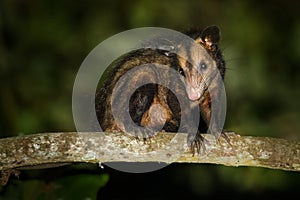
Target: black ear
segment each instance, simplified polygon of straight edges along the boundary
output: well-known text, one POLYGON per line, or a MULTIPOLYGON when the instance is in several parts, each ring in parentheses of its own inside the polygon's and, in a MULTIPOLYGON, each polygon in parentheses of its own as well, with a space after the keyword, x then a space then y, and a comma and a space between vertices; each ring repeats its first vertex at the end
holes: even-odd
POLYGON ((210 26, 206 28, 205 28, 202 32, 201 38, 203 42, 210 46, 211 44, 215 44, 219 42, 221 34, 220 30, 218 26, 210 26))

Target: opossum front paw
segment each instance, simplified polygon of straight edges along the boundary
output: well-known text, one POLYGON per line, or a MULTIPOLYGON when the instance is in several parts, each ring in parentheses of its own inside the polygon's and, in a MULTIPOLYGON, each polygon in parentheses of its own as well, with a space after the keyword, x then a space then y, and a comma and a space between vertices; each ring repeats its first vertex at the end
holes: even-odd
POLYGON ((227 133, 226 131, 225 133, 224 129, 221 133, 220 137, 217 138, 218 143, 220 139, 220 138, 224 138, 228 144, 232 147, 232 145, 230 141, 230 139, 227 133))
POLYGON ((199 155, 200 153, 201 148, 202 148, 204 153, 206 151, 206 147, 204 146, 209 142, 199 133, 195 134, 197 135, 193 134, 188 134, 187 141, 187 143, 193 156, 195 155, 195 153, 196 151, 199 155))

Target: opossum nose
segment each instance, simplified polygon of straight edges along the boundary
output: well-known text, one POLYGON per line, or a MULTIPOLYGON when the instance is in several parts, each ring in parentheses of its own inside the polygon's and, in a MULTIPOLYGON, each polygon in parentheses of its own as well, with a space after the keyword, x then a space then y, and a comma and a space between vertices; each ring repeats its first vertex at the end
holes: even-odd
POLYGON ((201 95, 199 91, 196 89, 192 87, 188 87, 187 89, 187 93, 189 98, 191 101, 195 101, 199 99, 201 95))

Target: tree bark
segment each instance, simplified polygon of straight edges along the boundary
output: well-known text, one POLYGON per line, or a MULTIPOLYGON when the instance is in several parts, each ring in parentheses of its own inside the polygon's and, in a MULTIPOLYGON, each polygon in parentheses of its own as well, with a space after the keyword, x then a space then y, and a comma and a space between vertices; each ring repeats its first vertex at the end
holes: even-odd
POLYGON ((189 151, 186 144, 186 134, 180 133, 159 133, 149 140, 136 140, 135 137, 127 133, 121 133, 63 132, 61 133, 48 133, 28 135, 23 136, 0 139, 0 169, 2 172, 2 184, 7 181, 10 174, 18 174, 18 169, 48 168, 76 162, 96 163, 115 162, 157 162, 170 163, 174 162, 181 163, 205 163, 220 164, 228 166, 252 166, 294 171, 300 171, 300 141, 289 141, 284 139, 264 137, 241 136, 230 132, 226 133, 231 142, 229 144, 222 136, 217 140, 213 135, 204 134, 205 140, 205 151, 202 147, 200 154, 192 155, 189 151))

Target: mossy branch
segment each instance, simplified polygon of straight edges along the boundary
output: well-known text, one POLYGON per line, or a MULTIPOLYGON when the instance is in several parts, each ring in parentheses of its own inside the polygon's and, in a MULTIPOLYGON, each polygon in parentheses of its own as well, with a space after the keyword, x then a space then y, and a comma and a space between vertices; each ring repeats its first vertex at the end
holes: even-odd
POLYGON ((64 132, 62 133, 45 133, 0 139, 0 169, 2 172, 2 184, 7 181, 10 173, 16 174, 18 169, 33 169, 36 167, 48 168, 66 163, 82 162, 91 163, 120 162, 159 162, 170 163, 174 162, 181 163, 205 163, 220 164, 228 166, 252 166, 294 171, 300 171, 300 142, 276 138, 262 137, 242 136, 232 133, 227 133, 230 140, 230 145, 223 137, 216 141, 215 136, 204 134, 206 141, 206 150, 198 155, 193 156, 188 152, 186 142, 186 134, 178 133, 159 133, 154 137, 144 143, 144 140, 137 141, 134 136, 124 133, 90 133, 64 132))

